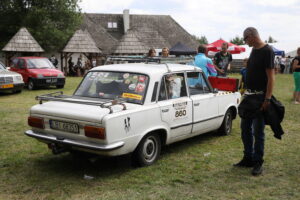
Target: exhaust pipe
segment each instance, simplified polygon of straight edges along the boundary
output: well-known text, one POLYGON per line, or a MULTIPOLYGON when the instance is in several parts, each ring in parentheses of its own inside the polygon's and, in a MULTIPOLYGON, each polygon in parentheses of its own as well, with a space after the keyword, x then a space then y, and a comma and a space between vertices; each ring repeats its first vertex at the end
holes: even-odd
POLYGON ((54 143, 50 143, 49 145, 48 143, 48 148, 51 149, 53 154, 55 155, 66 152, 67 151, 66 148, 59 146, 58 145, 54 143))

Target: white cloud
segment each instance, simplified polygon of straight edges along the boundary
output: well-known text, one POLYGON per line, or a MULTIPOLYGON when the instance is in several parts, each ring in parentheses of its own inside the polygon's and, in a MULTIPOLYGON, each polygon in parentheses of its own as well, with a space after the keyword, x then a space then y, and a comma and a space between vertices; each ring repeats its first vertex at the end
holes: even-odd
POLYGON ((120 13, 124 11, 122 10, 125 9, 129 8, 134 1, 135 0, 82 0, 81 4, 80 2, 79 4, 83 11, 84 12, 89 12, 94 13, 92 12, 99 13, 111 13, 112 11, 120 13))
POLYGON ((295 5, 300 2, 298 1, 300 0, 253 0, 252 2, 256 4, 266 6, 283 7, 287 7, 295 5))

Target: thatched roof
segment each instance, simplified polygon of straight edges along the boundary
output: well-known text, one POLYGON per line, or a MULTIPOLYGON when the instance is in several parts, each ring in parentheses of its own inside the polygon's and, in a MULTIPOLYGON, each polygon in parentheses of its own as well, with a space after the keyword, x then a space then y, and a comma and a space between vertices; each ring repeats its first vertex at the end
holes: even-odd
MULTIPOLYGON (((198 48, 198 42, 186 31, 170 16, 166 15, 130 15, 130 30, 135 32, 136 38, 146 46, 146 49, 155 48, 157 49, 165 47, 171 48, 173 46, 178 42, 180 42, 194 49, 198 48)), ((110 54, 116 51, 115 46, 121 46, 117 43, 124 39, 123 16, 122 14, 89 14, 85 13, 82 28, 86 28, 94 39, 98 47, 102 50, 104 54, 110 54), (117 22, 117 28, 109 28, 108 25, 109 22, 117 22)))
POLYGON ((129 30, 123 37, 120 41, 115 50, 113 53, 116 54, 127 54, 125 55, 132 54, 146 54, 148 51, 148 49, 143 42, 140 41, 135 32, 136 31, 129 30))
POLYGON ((101 52, 96 45, 95 41, 93 39, 90 35, 87 30, 83 31, 81 30, 77 30, 71 38, 63 50, 63 52, 76 53, 101 53, 101 52))
POLYGON ((38 43, 28 31, 27 29, 23 27, 18 31, 6 45, 2 50, 2 51, 17 52, 44 52, 44 51, 38 43))

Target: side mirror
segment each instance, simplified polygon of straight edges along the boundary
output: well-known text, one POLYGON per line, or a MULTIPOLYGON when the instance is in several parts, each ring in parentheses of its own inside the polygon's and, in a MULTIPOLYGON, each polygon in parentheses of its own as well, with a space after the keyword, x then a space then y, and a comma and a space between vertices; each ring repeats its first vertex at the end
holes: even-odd
POLYGON ((215 94, 219 92, 217 88, 214 88, 213 90, 213 94, 214 92, 215 94))

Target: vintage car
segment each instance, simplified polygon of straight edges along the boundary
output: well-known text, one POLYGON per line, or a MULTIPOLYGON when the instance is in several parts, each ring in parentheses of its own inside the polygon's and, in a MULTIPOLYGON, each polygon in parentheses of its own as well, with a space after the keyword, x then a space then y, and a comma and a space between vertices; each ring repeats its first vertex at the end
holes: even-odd
POLYGON ((47 144, 54 154, 66 151, 84 151, 109 156, 114 156, 132 153, 133 160, 141 166, 150 165, 158 159, 162 145, 166 145, 207 132, 214 131, 226 135, 230 134, 232 126, 232 120, 237 116, 237 107, 241 93, 220 91, 213 89, 201 70, 193 66, 176 64, 132 63, 108 65, 94 68, 88 72, 72 96, 66 96, 61 93, 55 93, 37 96, 39 103, 31 108, 28 123, 33 129, 25 132, 25 134, 47 144))
POLYGON ((17 57, 12 60, 12 64, 10 68, 10 70, 21 74, 23 78, 24 82, 28 87, 29 90, 32 90, 42 86, 47 87, 51 86, 55 86, 58 88, 63 88, 65 84, 65 77, 63 73, 59 70, 55 68, 48 58, 44 57, 17 57))
POLYGON ((20 93, 22 90, 24 86, 24 83, 21 75, 17 73, 7 70, 4 64, 0 62, 0 92, 7 91, 11 91, 16 93, 20 93))

